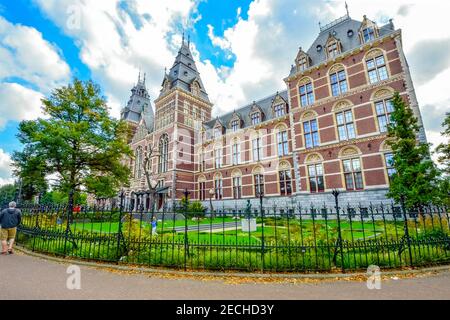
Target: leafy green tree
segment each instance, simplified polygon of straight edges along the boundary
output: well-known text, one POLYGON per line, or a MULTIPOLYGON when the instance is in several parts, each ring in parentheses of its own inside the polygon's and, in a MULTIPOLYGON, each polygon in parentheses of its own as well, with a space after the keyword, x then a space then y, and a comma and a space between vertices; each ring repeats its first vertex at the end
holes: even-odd
POLYGON ((4 205, 15 199, 16 193, 16 186, 13 184, 8 184, 0 187, 0 205, 4 205))
POLYGON ((444 127, 444 131, 440 133, 447 138, 447 142, 441 144, 436 148, 436 152, 439 154, 438 161, 443 167, 443 171, 450 176, 450 123, 450 112, 446 112, 446 117, 442 125, 444 127))
POLYGON ((127 128, 124 122, 112 118, 109 114, 105 98, 101 96, 100 87, 91 81, 84 82, 76 79, 70 85, 55 89, 50 97, 42 100, 45 117, 30 121, 20 122, 18 138, 24 146, 23 151, 14 153, 13 160, 18 175, 24 178, 38 177, 38 179, 44 179, 50 175, 56 175, 56 188, 68 195, 68 202, 73 204, 74 195, 82 190, 92 193, 99 197, 109 197, 115 195, 120 186, 128 184, 129 168, 122 160, 124 156, 131 156, 131 151, 127 144, 127 128))
POLYGON ((391 114, 391 124, 388 130, 388 139, 387 143, 391 146, 393 153, 393 165, 396 171, 391 180, 388 196, 394 199, 398 204, 403 198, 406 206, 410 208, 439 201, 438 179, 440 174, 430 157, 429 144, 418 142, 417 137, 419 127, 411 109, 406 104, 397 92, 393 99, 393 107, 394 111, 391 114))

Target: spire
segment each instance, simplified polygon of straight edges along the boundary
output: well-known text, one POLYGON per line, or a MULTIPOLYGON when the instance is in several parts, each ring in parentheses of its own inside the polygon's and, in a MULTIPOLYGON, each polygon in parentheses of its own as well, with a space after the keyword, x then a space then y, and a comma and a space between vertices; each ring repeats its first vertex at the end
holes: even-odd
POLYGON ((184 43, 185 34, 183 29, 182 36, 182 45, 183 47, 184 43))
POLYGON ((144 84, 145 86, 146 78, 146 73, 144 73, 143 85, 144 84))
POLYGON ((190 48, 190 34, 188 34, 188 48, 190 48))
POLYGON ((349 16, 349 10, 348 6, 347 1, 345 1, 345 5, 347 16, 349 16))

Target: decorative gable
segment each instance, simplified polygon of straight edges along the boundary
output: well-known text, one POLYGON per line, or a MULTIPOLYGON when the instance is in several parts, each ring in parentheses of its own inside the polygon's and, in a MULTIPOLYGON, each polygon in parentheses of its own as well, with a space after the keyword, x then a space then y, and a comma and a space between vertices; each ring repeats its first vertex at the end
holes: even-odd
POLYGON ((310 58, 307 53, 305 53, 302 49, 302 47, 301 46, 295 60, 297 72, 300 72, 305 70, 309 68, 310 66, 310 62, 311 62, 310 58))
POLYGON ((190 86, 191 93, 197 96, 201 95, 200 94, 200 91, 201 87, 196 77, 192 82, 190 86))

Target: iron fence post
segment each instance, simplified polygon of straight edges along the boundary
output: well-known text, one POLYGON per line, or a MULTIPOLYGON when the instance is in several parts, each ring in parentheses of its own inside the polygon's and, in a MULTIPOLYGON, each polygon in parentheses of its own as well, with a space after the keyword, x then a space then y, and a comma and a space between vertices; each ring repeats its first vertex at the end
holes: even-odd
POLYGON ((337 250, 338 250, 337 246, 339 246, 340 253, 341 257, 341 269, 343 273, 345 272, 344 255, 343 250, 342 235, 341 228, 340 211, 338 199, 340 192, 336 189, 332 191, 332 195, 334 196, 335 200, 335 205, 337 218, 338 228, 338 234, 337 245, 335 249, 335 253, 333 259, 336 266, 337 260, 337 250))
POLYGON ((183 194, 184 194, 186 200, 184 206, 185 219, 185 223, 184 242, 184 269, 186 272, 187 268, 187 257, 189 248, 188 247, 188 233, 187 235, 188 230, 188 226, 187 222, 188 216, 188 197, 190 193, 186 188, 183 194))
POLYGON ((74 193, 73 190, 70 190, 69 195, 69 202, 67 208, 66 216, 67 216, 66 226, 64 244, 64 256, 66 256, 67 252, 67 243, 70 231, 70 221, 72 213, 73 207, 73 197, 74 193))
POLYGON ((122 233, 122 218, 124 203, 124 191, 122 190, 120 194, 120 198, 119 217, 118 231, 117 240, 117 250, 116 255, 117 259, 117 263, 119 263, 121 258, 121 252, 120 247, 122 239, 123 234, 122 233))
POLYGON ((401 205, 403 214, 404 222, 404 237, 405 237, 407 242, 409 255, 410 261, 410 266, 413 267, 413 262, 411 246, 411 239, 409 235, 408 223, 406 210, 405 203, 405 198, 403 194, 400 199, 401 201, 401 205))
POLYGON ((263 274, 265 270, 265 247, 264 228, 264 218, 263 201, 263 197, 264 195, 262 190, 259 191, 260 209, 261 216, 262 222, 262 226, 261 243, 261 249, 262 269, 263 274))

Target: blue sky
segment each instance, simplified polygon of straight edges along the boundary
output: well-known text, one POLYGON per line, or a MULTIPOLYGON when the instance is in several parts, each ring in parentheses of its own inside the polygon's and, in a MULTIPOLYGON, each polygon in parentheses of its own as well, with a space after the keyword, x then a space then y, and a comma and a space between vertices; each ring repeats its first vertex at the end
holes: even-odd
MULTIPOLYGON (((0 185, 11 181, 10 154, 21 147, 15 137, 18 123, 25 119, 34 119, 40 115, 40 98, 49 94, 53 88, 68 83, 71 78, 92 79, 101 85, 112 111, 116 117, 129 96, 129 92, 140 70, 147 73, 147 85, 153 100, 158 95, 165 67, 170 68, 180 44, 182 31, 191 37, 192 49, 206 89, 215 106, 212 114, 220 114, 284 88, 283 78, 287 75, 299 47, 307 48, 318 34, 318 22, 325 24, 345 14, 344 0, 131 0, 86 1, 76 0, 0 0, 0 185)), ((352 18, 361 20, 364 14, 381 24, 393 17, 396 27, 403 29, 404 46, 410 65, 429 140, 436 144, 442 141, 440 123, 450 104, 450 96, 447 86, 450 75, 450 31, 446 23, 449 6, 445 1, 435 0, 424 1, 416 0, 347 0, 352 18)))

